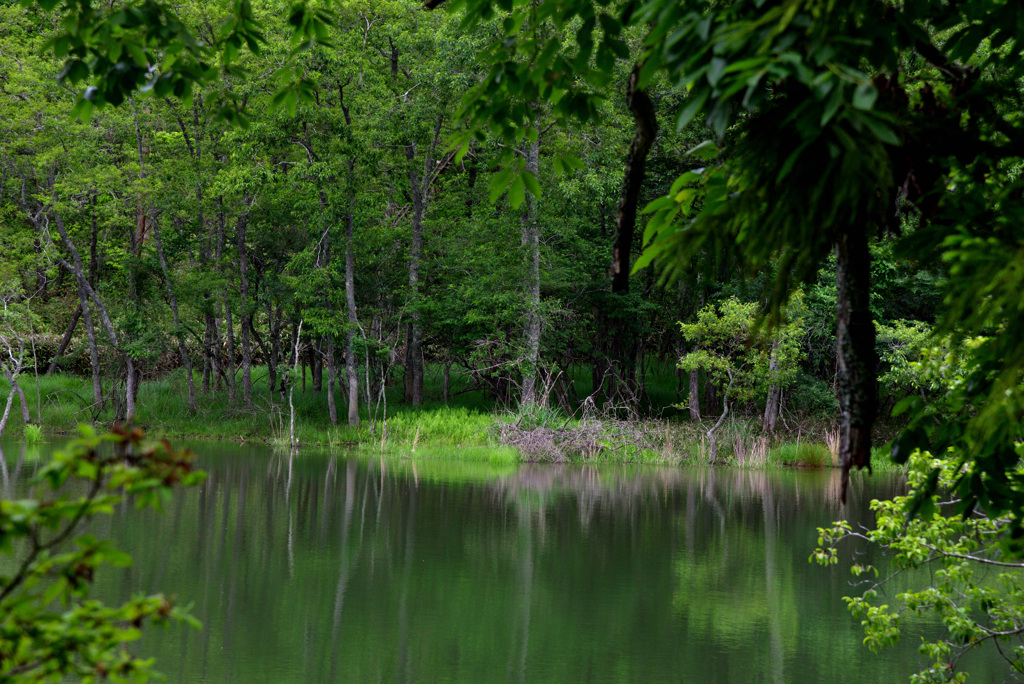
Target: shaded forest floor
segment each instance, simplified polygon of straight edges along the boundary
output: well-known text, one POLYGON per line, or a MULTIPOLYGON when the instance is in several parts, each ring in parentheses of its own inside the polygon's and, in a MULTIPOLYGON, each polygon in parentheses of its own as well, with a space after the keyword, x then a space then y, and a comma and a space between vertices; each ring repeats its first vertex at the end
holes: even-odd
MULTIPOLYGON (((330 425, 326 400, 326 379, 322 391, 313 391, 311 376, 297 383, 292 398, 295 415, 295 437, 301 446, 364 450, 420 458, 453 458, 503 463, 530 461, 670 464, 711 462, 708 430, 715 419, 695 423, 674 407, 683 390, 668 367, 647 377, 647 417, 626 417, 606 412, 579 410, 572 415, 540 405, 526 411, 510 411, 499 406, 482 391, 469 391, 466 384, 453 377, 447 404, 441 401, 442 391, 438 374, 428 375, 424 406, 413 407, 401 402, 401 388, 387 388, 386 396, 373 406, 360 406, 360 427, 345 425, 346 408, 340 386, 336 392, 339 425, 330 425)), ((135 422, 152 434, 181 439, 257 441, 288 448, 291 417, 288 396, 268 389, 263 368, 254 368, 253 405, 245 408, 239 397, 230 402, 227 391, 197 392, 197 412, 188 412, 186 383, 181 371, 141 383, 135 422)), ((716 434, 718 462, 743 467, 831 467, 836 465, 838 431, 826 419, 794 415, 770 437, 762 432, 760 420, 739 414, 725 421, 716 434)), ((113 409, 93 406, 90 379, 67 374, 39 378, 38 396, 32 375, 21 376, 33 423, 40 419, 44 433, 71 434, 80 423, 110 423, 113 409)), ((8 436, 26 431, 19 409, 14 407, 7 428, 8 436)), ((585 397, 590 390, 587 378, 576 378, 576 393, 585 397)), ((884 469, 893 467, 881 447, 873 461, 884 469)))

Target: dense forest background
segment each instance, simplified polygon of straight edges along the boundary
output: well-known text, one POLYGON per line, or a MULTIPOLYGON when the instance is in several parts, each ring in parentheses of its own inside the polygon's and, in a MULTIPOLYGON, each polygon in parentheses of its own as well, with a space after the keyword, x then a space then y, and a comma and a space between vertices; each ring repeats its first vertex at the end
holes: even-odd
MULTIPOLYGON (((534 102, 535 124, 516 146, 494 136, 452 147, 467 125, 457 115, 460 100, 490 68, 483 55, 497 27, 485 24, 464 32, 456 16, 399 1, 342 4, 318 44, 294 57, 283 4, 257 3, 252 17, 268 28, 261 51, 237 56, 240 75, 197 86, 188 98, 130 95, 121 107, 97 109, 83 121, 78 90, 57 82, 62 66, 47 50, 60 21, 37 7, 3 6, 0 33, 1 134, 0 139, 0 267, 9 378, 32 370, 92 378, 91 388, 49 384, 39 400, 51 419, 25 414, 25 422, 69 423, 134 416, 140 387, 170 381, 184 411, 206 411, 227 406, 264 413, 285 402, 291 378, 315 398, 302 406, 331 421, 355 425, 388 397, 411 405, 438 402, 511 409, 543 403, 572 416, 585 404, 634 416, 718 418, 725 405, 772 428, 806 429, 808 415, 827 425, 836 413, 835 260, 829 261, 792 309, 788 327, 760 323, 771 298, 771 272, 751 273, 727 250, 707 249, 680 278, 665 282, 655 267, 616 277, 616 253, 635 259, 644 249, 642 230, 625 232, 615 224, 635 124, 626 103, 630 60, 617 58, 599 91, 601 112, 590 123, 566 125, 534 102), (750 376, 731 391, 715 360, 723 357, 750 376), (285 62, 302 87, 282 92, 276 81, 285 62)), ((923 343, 939 299, 935 265, 895 256, 893 232, 872 238, 871 309, 879 326, 880 370, 895 386, 923 343)), ((702 119, 676 129, 687 98, 657 77, 648 88, 659 131, 650 148, 638 206, 665 195, 679 174, 708 163, 696 146, 711 134, 702 119)), ((228 15, 205 3, 177 8, 194 35, 211 42, 228 15)), ((625 33, 622 57, 639 53, 642 35, 625 33)))
MULTIPOLYGON (((407 0, 116 4, 22 0, 0 4, 0 359, 7 394, 0 434, 14 415, 29 439, 83 422, 116 422, 111 436, 91 437, 41 470, 55 488, 72 476, 93 482, 79 503, 4 502, 0 534, 29 537, 28 553, 0 603, 48 606, 56 594, 11 595, 12 588, 50 567, 37 530, 66 521, 56 545, 86 516, 109 511, 102 487, 138 486, 142 503, 157 503, 175 483, 198 483, 188 454, 144 443, 132 420, 163 434, 267 439, 293 448, 309 443, 396 447, 403 456, 440 442, 444 455, 493 460, 606 460, 842 466, 839 499, 845 504, 851 469, 886 463, 905 467, 908 495, 873 503, 875 530, 838 522, 820 529, 812 560, 835 566, 851 542, 888 552, 893 567, 847 603, 874 650, 897 641, 903 612, 934 613, 946 632, 918 650, 930 663, 914 681, 963 681, 958 659, 981 643, 1018 641, 1024 630, 1024 469, 1024 316, 1024 143, 1024 6, 1012 1, 736 0, 727 3, 666 0, 407 0), (925 588, 883 599, 888 579, 925 566, 925 588), (105 440, 120 446, 98 458, 105 440)), ((88 538, 68 560, 64 597, 83 598, 94 564, 125 561, 88 538)), ((25 662, 67 662, 62 642, 25 662)), ((999 652, 1014 673, 1024 669, 1020 645, 999 652)), ((147 604, 147 614, 169 615, 162 600, 147 604)), ((854 575, 879 575, 857 562, 854 575)))

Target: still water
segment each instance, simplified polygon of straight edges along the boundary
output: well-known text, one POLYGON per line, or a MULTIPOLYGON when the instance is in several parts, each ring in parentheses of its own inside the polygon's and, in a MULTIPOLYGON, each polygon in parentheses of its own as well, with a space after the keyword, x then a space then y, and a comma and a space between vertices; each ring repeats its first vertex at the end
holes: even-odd
MULTIPOLYGON (((853 592, 847 563, 828 570, 808 563, 818 527, 840 517, 868 524, 868 500, 898 494, 902 483, 895 477, 856 478, 848 507, 840 508, 835 472, 532 465, 496 467, 451 461, 393 460, 305 451, 293 458, 256 446, 195 445, 210 478, 200 487, 178 494, 160 515, 122 506, 95 531, 111 536, 136 559, 133 568, 106 570, 98 580, 98 592, 109 601, 160 590, 193 607, 203 631, 177 626, 149 631, 141 645, 171 682, 474 682, 898 682, 923 665, 911 633, 900 646, 875 656, 860 644, 862 633, 839 597, 853 592)), ((19 445, 7 444, 5 478, 30 475, 33 458, 19 445)), ((993 658, 969 664, 973 681, 1001 681, 993 658)))

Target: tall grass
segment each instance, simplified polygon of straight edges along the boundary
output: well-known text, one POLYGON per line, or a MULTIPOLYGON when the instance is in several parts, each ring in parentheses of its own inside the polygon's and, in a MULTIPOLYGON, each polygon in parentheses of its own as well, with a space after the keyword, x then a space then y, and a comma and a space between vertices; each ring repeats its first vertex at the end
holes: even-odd
POLYGON ((28 444, 36 444, 42 442, 42 426, 33 424, 24 424, 24 435, 25 439, 28 444))
POLYGON ((769 459, 781 465, 798 467, 819 468, 831 465, 832 460, 828 447, 822 443, 802 442, 780 444, 769 451, 769 459))
MULTIPOLYGON (((400 387, 388 388, 386 422, 382 405, 373 422, 366 406, 360 406, 360 427, 329 423, 326 401, 326 381, 322 391, 314 392, 309 374, 303 392, 300 378, 294 393, 297 437, 301 445, 331 449, 360 448, 418 458, 457 458, 504 464, 523 458, 523 452, 499 444, 500 424, 515 423, 521 427, 554 430, 579 428, 581 420, 552 407, 537 405, 518 412, 499 411, 484 391, 453 394, 467 388, 466 379, 452 375, 448 405, 441 403, 440 374, 426 374, 425 401, 421 408, 403 403, 400 387)), ((243 407, 239 397, 230 402, 226 390, 197 394, 197 412, 187 411, 187 388, 183 372, 179 370, 157 379, 145 379, 140 389, 135 420, 154 435, 287 444, 287 402, 279 393, 269 391, 264 367, 254 368, 253 407, 243 407)), ((605 421, 606 432, 595 436, 598 448, 589 453, 569 456, 570 460, 672 464, 684 463, 707 464, 709 453, 704 426, 674 417, 641 425, 643 440, 622 448, 623 437, 614 433, 614 421, 605 421)), ((765 437, 758 420, 735 419, 723 425, 718 434, 719 458, 738 467, 823 466, 837 463, 838 433, 824 433, 825 445, 803 438, 794 444, 784 435, 765 437)), ((12 411, 11 432, 21 430, 27 439, 38 440, 47 432, 71 432, 80 423, 112 421, 113 413, 109 403, 101 412, 93 405, 90 379, 66 375, 40 377, 43 428, 20 425, 20 411, 12 411)), ((665 364, 648 372, 648 393, 659 395, 658 401, 673 401, 678 387, 672 366, 665 364)), ((882 448, 872 460, 881 469, 896 469, 882 448)), ((589 373, 577 368, 577 391, 589 389, 589 373)), ((32 415, 36 410, 32 379, 24 379, 32 415)), ((343 392, 336 391, 341 416, 346 415, 343 392)), ((104 379, 104 389, 110 391, 111 379, 104 379)))

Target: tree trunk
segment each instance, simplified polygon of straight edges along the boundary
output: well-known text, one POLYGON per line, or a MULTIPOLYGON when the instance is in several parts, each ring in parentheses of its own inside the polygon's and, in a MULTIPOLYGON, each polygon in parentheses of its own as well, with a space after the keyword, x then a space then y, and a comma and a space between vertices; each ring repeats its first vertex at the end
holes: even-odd
MULTIPOLYGON (((221 290, 221 298, 223 306, 226 327, 227 363, 228 372, 226 378, 229 402, 235 402, 235 349, 232 314, 228 292, 226 284, 221 290)), ((218 208, 216 245, 215 260, 220 266, 226 240, 226 221, 223 200, 223 196, 218 196, 217 201, 218 208)), ((219 342, 219 327, 214 334, 215 353, 219 356, 221 352, 221 346, 219 342)), ((227 162, 222 156, 222 163, 227 162)))
POLYGON ((326 346, 326 362, 328 374, 328 384, 327 399, 330 424, 336 425, 338 421, 334 392, 335 392, 337 377, 337 370, 335 356, 335 347, 333 334, 327 335, 326 346))
POLYGON ((782 388, 775 383, 779 368, 779 362, 778 358, 780 341, 777 337, 773 339, 769 365, 769 385, 766 405, 763 420, 764 430, 769 433, 774 433, 781 410, 782 388))
POLYGON ((838 384, 841 416, 840 457, 842 468, 841 501, 845 503, 849 472, 853 467, 870 469, 871 433, 877 410, 877 397, 875 331, 870 309, 870 256, 867 230, 850 230, 838 237, 836 248, 837 262, 837 318, 838 384))
POLYGON ((690 417, 693 422, 701 422, 700 398, 699 387, 699 371, 695 369, 689 372, 688 385, 689 400, 688 404, 690 417))
POLYGON ((323 357, 321 349, 322 342, 322 338, 314 338, 309 345, 309 352, 312 381, 312 390, 317 393, 321 392, 322 388, 323 366, 323 357))
POLYGON ((424 372, 423 365, 423 334, 420 308, 419 275, 423 249, 422 225, 427 203, 427 193, 435 173, 435 155, 440 139, 440 133, 444 115, 438 117, 434 130, 434 136, 432 141, 424 155, 423 174, 419 174, 414 163, 417 145, 413 142, 406 145, 406 154, 409 165, 410 192, 412 201, 412 237, 410 251, 409 278, 409 288, 412 311, 408 332, 406 401, 414 405, 422 405, 424 372))
POLYGON ((635 64, 627 82, 627 106, 632 114, 636 125, 636 131, 626 158, 624 177, 616 219, 616 234, 613 250, 612 293, 625 293, 629 291, 630 259, 641 187, 645 176, 646 160, 658 130, 653 104, 645 90, 638 88, 641 64, 635 64))
POLYGON ((271 398, 275 390, 277 379, 277 371, 281 352, 280 343, 280 333, 281 325, 280 321, 283 316, 282 307, 278 305, 276 317, 275 315, 273 302, 268 298, 267 306, 269 326, 268 333, 269 339, 268 344, 269 348, 269 352, 266 359, 268 368, 268 388, 271 398))
MULTIPOLYGON (((248 215, 244 214, 238 218, 237 227, 237 240, 238 262, 240 278, 240 313, 242 356, 242 378, 243 400, 246 407, 252 407, 252 384, 251 373, 252 359, 250 337, 251 314, 248 299, 247 256, 245 241, 248 215)), ((247 212, 251 200, 246 196, 245 203, 247 212)))
POLYGON ((188 399, 188 408, 191 413, 197 412, 196 404, 195 391, 191 360, 188 353, 179 315, 179 310, 163 248, 157 220, 153 218, 151 225, 161 268, 165 280, 173 322, 175 328, 179 352, 186 376, 188 399))
MULTIPOLYGON (((522 220, 521 246, 524 248, 527 265, 525 276, 527 319, 524 333, 525 351, 522 392, 520 405, 525 408, 537 402, 536 382, 538 372, 541 332, 540 303, 540 267, 538 207, 537 198, 530 194, 522 220)), ((525 169, 537 177, 539 174, 539 139, 527 144, 525 169)))
MULTIPOLYGON (((411 320, 407 328, 406 375, 405 399, 409 403, 417 406, 422 404, 423 393, 422 337, 419 295, 419 273, 423 247, 422 222, 424 211, 424 200, 419 173, 413 164, 415 156, 415 143, 406 146, 406 154, 410 164, 409 177, 413 208, 412 213, 412 233, 409 268, 409 289, 412 308, 411 320)), ((425 171, 429 174, 428 168, 425 164, 425 171)), ((431 158, 427 153, 426 158, 431 158)))
POLYGON ((228 363, 228 370, 227 381, 229 397, 229 402, 234 402, 236 397, 236 354, 235 337, 233 327, 233 314, 230 305, 230 301, 225 291, 224 299, 228 363))
POLYGON ((708 413, 712 413, 718 410, 719 406, 719 388, 715 382, 710 378, 705 376, 704 399, 704 408, 708 413))
MULTIPOLYGON (((636 63, 628 79, 626 103, 634 119, 636 130, 626 157, 623 182, 616 217, 616 231, 613 246, 613 258, 611 268, 611 291, 617 306, 625 306, 630 288, 631 252, 642 185, 645 177, 647 156, 658 132, 657 122, 652 101, 645 90, 638 88, 641 64, 636 63)), ((619 375, 619 382, 625 383, 625 397, 637 398, 635 370, 637 352, 637 333, 631 317, 621 314, 612 318, 614 323, 610 332, 612 356, 619 375)))
POLYGON ((12 407, 15 394, 14 388, 12 387, 8 396, 3 414, 0 417, 0 436, 2 436, 9 418, 11 407, 12 407))
MULTIPOLYGON (((5 366, 4 373, 8 382, 11 386, 12 392, 16 393, 19 399, 24 424, 31 424, 31 414, 24 391, 17 379, 16 375, 10 369, 5 366)), ((19 365, 15 372, 20 372, 20 360, 19 365)))
POLYGON ((205 305, 212 308, 204 313, 204 321, 203 350, 204 355, 202 384, 201 390, 204 394, 208 394, 211 389, 211 379, 216 378, 217 372, 216 361, 214 355, 214 330, 216 326, 216 320, 213 312, 209 294, 205 294, 204 299, 206 300, 205 305))
MULTIPOLYGON (((348 325, 346 339, 345 362, 346 377, 348 384, 348 425, 353 426, 359 426, 358 393, 358 379, 356 369, 355 340, 356 327, 358 323, 355 300, 354 267, 354 221, 353 208, 350 203, 349 211, 346 216, 346 243, 345 276, 346 302, 348 325)), ((352 171, 352 161, 349 165, 350 176, 352 171)), ((349 202, 355 202, 353 197, 349 202)))
MULTIPOLYGON (((47 377, 52 375, 56 368, 61 357, 65 352, 73 336, 75 330, 82 314, 82 305, 80 302, 68 324, 61 342, 53 357, 45 374, 47 377)), ((64 273, 64 268, 60 270, 64 273)))
MULTIPOLYGON (((134 417, 135 395, 135 370, 134 361, 130 355, 121 350, 116 331, 102 302, 97 294, 89 284, 83 269, 79 253, 69 236, 60 214, 54 212, 53 216, 61 238, 72 257, 73 262, 69 263, 62 258, 57 257, 58 261, 74 274, 78 282, 80 290, 86 292, 89 299, 84 301, 83 312, 88 328, 91 321, 90 311, 86 308, 89 300, 93 303, 113 347, 121 353, 125 364, 127 373, 125 414, 116 418, 130 420, 134 417)), ((98 369, 98 356, 94 363, 94 369, 98 369)), ((94 370, 94 393, 95 391, 95 376, 96 370, 94 370)))

